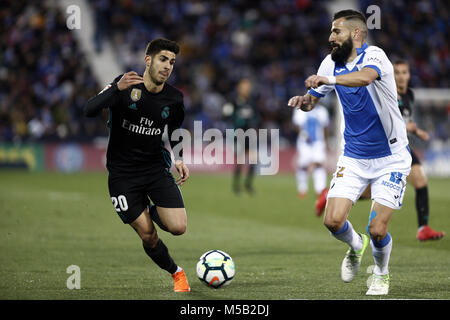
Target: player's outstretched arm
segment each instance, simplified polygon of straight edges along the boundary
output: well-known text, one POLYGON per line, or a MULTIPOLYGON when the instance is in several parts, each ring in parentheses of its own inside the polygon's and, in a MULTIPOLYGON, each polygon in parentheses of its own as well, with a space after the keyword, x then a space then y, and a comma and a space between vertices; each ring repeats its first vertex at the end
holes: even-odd
POLYGON ((308 93, 303 96, 295 96, 290 99, 287 105, 294 108, 298 108, 302 110, 307 112, 312 110, 315 106, 319 100, 320 98, 313 96, 308 93))
POLYGON ((421 129, 417 127, 417 124, 413 121, 409 121, 408 123, 407 121, 406 127, 407 131, 413 134, 414 134, 424 141, 428 141, 429 139, 429 135, 426 131, 421 129))
POLYGON ((135 71, 131 71, 124 74, 118 82, 114 82, 97 95, 89 99, 86 104, 84 108, 84 112, 85 116, 90 117, 94 117, 101 113, 102 108, 107 108, 114 105, 117 90, 118 91, 124 90, 135 84, 143 83, 143 78, 139 76, 135 71))
POLYGON ((312 75, 305 80, 305 86, 308 88, 316 88, 322 85, 336 85, 334 84, 350 87, 359 87, 366 86, 370 84, 379 77, 378 73, 374 68, 367 67, 359 71, 337 76, 324 76, 312 75))

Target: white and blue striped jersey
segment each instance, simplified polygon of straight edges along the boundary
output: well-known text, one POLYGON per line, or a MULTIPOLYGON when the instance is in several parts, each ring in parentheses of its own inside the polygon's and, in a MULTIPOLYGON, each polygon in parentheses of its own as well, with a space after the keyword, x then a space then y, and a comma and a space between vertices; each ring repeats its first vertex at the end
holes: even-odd
POLYGON ((374 68, 380 76, 368 86, 356 87, 348 87, 340 85, 323 85, 308 91, 311 95, 321 98, 334 89, 337 95, 340 113, 343 118, 341 129, 343 136, 343 148, 344 156, 361 159, 374 159, 392 155, 407 147, 408 141, 405 124, 398 106, 396 85, 394 77, 393 65, 381 48, 374 46, 368 46, 366 42, 362 47, 357 49, 358 56, 352 61, 341 65, 334 62, 329 54, 322 62, 317 73, 321 76, 336 76, 358 71, 366 67, 374 68))
POLYGON ((329 117, 327 109, 323 105, 317 104, 314 109, 308 112, 304 112, 299 109, 294 109, 293 116, 293 123, 300 128, 299 138, 301 142, 310 144, 318 142, 325 143, 324 128, 329 126, 329 117))

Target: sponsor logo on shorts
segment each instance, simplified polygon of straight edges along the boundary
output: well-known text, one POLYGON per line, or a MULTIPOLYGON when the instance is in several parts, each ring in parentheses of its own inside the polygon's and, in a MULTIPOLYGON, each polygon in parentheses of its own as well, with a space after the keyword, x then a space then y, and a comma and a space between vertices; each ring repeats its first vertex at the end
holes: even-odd
POLYGON ((386 181, 382 181, 382 183, 381 184, 385 186, 394 190, 399 191, 401 190, 401 187, 393 183, 386 181))
POLYGON ((399 172, 391 172, 391 174, 390 181, 395 183, 397 184, 401 184, 399 183, 403 180, 402 179, 403 174, 399 172))
POLYGON ((403 174, 399 172, 391 172, 391 175, 389 181, 382 181, 382 183, 381 184, 387 187, 397 191, 399 191, 403 188, 399 185, 402 181, 403 174))

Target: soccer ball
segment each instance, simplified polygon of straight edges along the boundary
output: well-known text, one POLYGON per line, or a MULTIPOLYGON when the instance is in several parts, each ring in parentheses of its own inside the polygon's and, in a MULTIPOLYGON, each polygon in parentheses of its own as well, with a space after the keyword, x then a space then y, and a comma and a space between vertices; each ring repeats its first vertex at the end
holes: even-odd
POLYGON ((210 250, 202 255, 198 261, 196 269, 198 277, 200 281, 209 287, 216 288, 228 285, 233 280, 235 273, 235 266, 233 261, 231 257, 226 253, 222 251, 218 250, 210 250))

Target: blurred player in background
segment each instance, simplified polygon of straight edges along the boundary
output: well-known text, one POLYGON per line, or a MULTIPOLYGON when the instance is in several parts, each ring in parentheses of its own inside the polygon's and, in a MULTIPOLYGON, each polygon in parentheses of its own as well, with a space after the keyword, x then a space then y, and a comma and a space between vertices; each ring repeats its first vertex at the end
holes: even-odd
MULTIPOLYGON (((408 182, 412 184, 415 189, 416 195, 416 208, 418 220, 418 229, 416 237, 420 241, 424 241, 432 239, 440 239, 446 234, 434 230, 428 226, 429 214, 429 196, 426 175, 418 157, 413 150, 411 150, 412 158, 412 163, 411 172, 407 179, 408 182)), ((395 78, 397 86, 398 98, 399 107, 406 123, 407 132, 415 135, 424 141, 429 141, 429 136, 427 132, 419 128, 413 120, 412 115, 414 100, 414 93, 408 86, 410 78, 409 62, 401 60, 394 63, 394 68, 395 78)))
POLYGON ((363 254, 369 242, 368 238, 365 234, 356 232, 347 218, 352 207, 366 187, 371 183, 373 202, 367 228, 375 264, 371 283, 366 295, 387 295, 389 290, 389 272, 388 265, 392 247, 392 238, 388 231, 388 224, 394 210, 401 208, 406 184, 406 179, 411 169, 411 157, 406 130, 398 105, 393 66, 382 49, 375 46, 369 46, 366 42, 368 31, 365 17, 362 13, 352 10, 344 10, 334 14, 329 41, 332 51, 322 62, 316 75, 312 75, 306 79, 305 86, 310 89, 306 95, 292 97, 287 104, 305 111, 311 111, 319 99, 331 91, 336 91, 341 113, 344 120, 342 124, 344 150, 337 163, 337 169, 330 184, 324 220, 324 224, 335 238, 347 244, 349 248, 341 264, 341 277, 344 282, 351 282, 358 273, 363 254))
POLYGON ((171 159, 169 151, 163 147, 162 137, 166 124, 168 128, 169 140, 173 150, 175 144, 170 138, 174 130, 180 127, 184 119, 184 111, 183 94, 174 87, 166 83, 173 69, 179 47, 175 42, 165 39, 155 39, 147 45, 145 53, 145 69, 143 77, 132 71, 119 76, 96 96, 89 99, 85 107, 85 116, 92 117, 98 115, 105 108, 109 108, 109 119, 108 124, 110 131, 107 153, 108 185, 111 198, 114 206, 123 223, 128 224, 136 231, 142 241, 144 251, 158 266, 171 274, 174 281, 174 292, 186 292, 191 290, 184 272, 172 259, 167 248, 158 235, 153 222, 157 223, 162 229, 178 236, 185 232, 187 224, 186 212, 183 199, 179 188, 189 177, 189 171, 182 159, 182 151, 175 155, 175 166, 180 176, 176 182, 170 171, 171 159))
MULTIPOLYGON (((321 198, 326 202, 326 197, 322 195, 327 193, 327 174, 324 165, 326 157, 329 119, 328 111, 324 106, 317 104, 314 109, 307 113, 298 109, 294 109, 293 116, 293 122, 298 129, 297 148, 297 163, 296 180, 298 193, 300 198, 306 197, 308 189, 308 182, 309 172, 312 172, 313 183, 315 192, 319 198, 317 201, 321 198)), ((316 205, 316 215, 320 216, 323 211, 318 209, 316 205)))
MULTIPOLYGON (((256 106, 255 96, 253 94, 252 82, 247 78, 242 78, 238 83, 236 89, 236 95, 231 103, 231 105, 227 104, 231 109, 225 113, 231 115, 231 121, 234 129, 241 129, 245 131, 249 129, 258 129, 261 122, 261 118, 256 106)), ((246 138, 244 142, 237 139, 235 146, 235 150, 237 154, 245 153, 245 158, 248 162, 248 168, 244 183, 245 190, 252 195, 254 192, 253 182, 257 166, 256 164, 258 153, 256 146, 252 146, 246 138)), ((242 189, 241 184, 241 177, 245 164, 236 163, 233 175, 233 191, 239 195, 242 189)))
MULTIPOLYGON (((436 231, 428 226, 429 214, 429 200, 427 180, 424 170, 418 157, 415 152, 411 149, 412 159, 411 173, 407 178, 408 182, 412 184, 415 189, 416 196, 415 200, 418 223, 418 229, 416 237, 419 241, 435 240, 443 238, 445 233, 440 231, 436 231)), ((424 141, 428 141, 429 137, 428 133, 418 127, 412 116, 414 100, 414 93, 408 86, 410 78, 410 71, 408 62, 404 60, 399 60, 394 63, 394 71, 397 88, 398 98, 398 105, 404 119, 408 133, 415 135, 424 141)), ((362 194, 360 199, 371 199, 371 194, 370 185, 362 194)))

